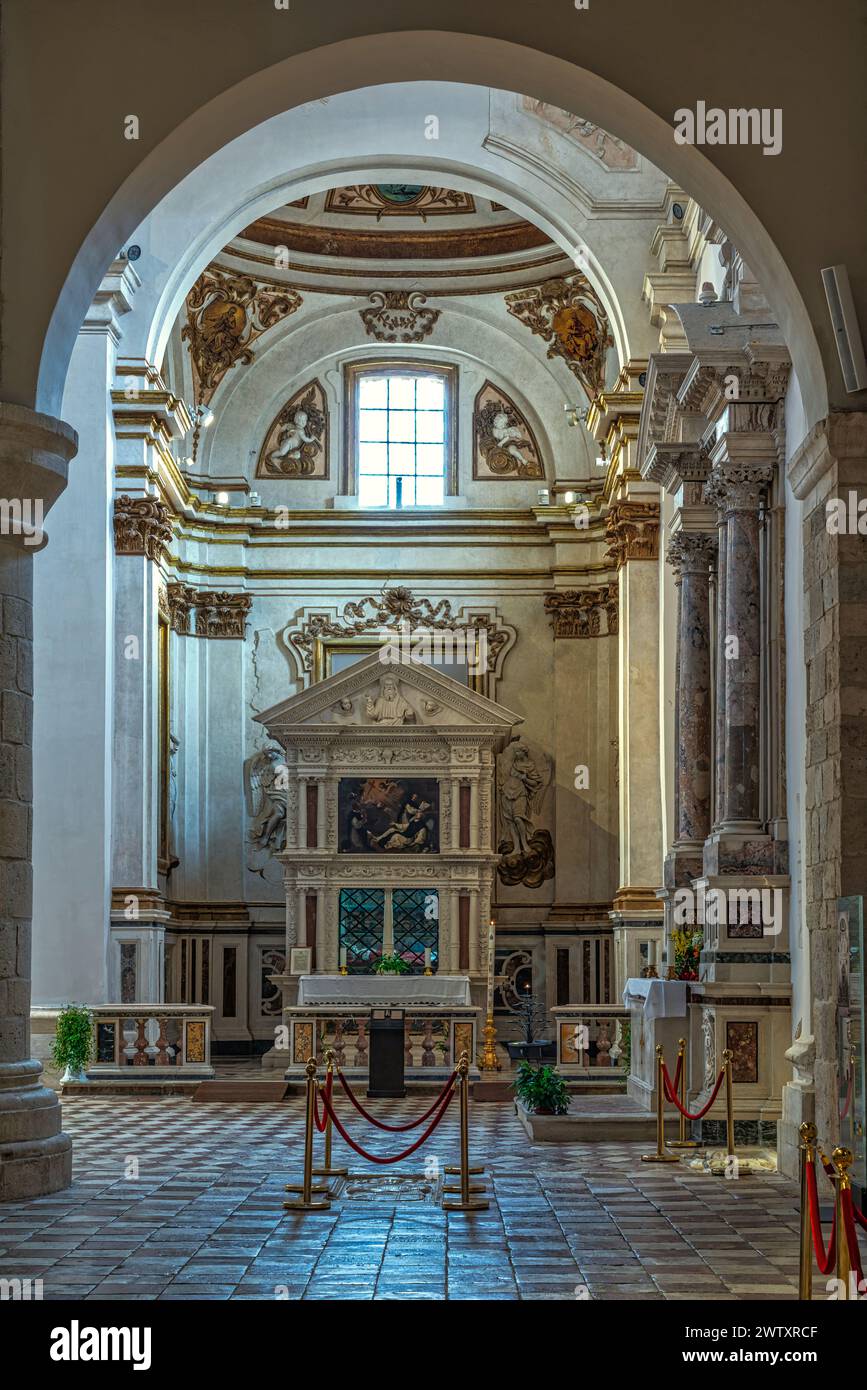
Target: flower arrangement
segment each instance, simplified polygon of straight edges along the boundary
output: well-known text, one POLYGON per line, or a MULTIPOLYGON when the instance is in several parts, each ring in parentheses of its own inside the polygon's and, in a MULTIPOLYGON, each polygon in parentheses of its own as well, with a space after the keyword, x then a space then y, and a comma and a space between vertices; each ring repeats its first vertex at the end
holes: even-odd
POLYGON ((674 979, 696 982, 699 978, 698 970, 700 953, 703 942, 703 933, 694 929, 679 929, 672 930, 671 939, 674 955, 674 979))
POLYGON ((380 974, 404 974, 409 972, 409 967, 402 957, 395 954, 381 956, 373 968, 373 973, 380 974))

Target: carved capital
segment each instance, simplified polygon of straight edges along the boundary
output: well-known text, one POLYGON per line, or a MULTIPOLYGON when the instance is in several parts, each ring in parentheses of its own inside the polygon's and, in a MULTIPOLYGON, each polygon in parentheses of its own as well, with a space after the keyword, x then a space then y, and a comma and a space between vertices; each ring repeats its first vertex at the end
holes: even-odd
POLYGON ((244 639, 246 619, 252 604, 252 596, 224 591, 211 591, 197 590, 181 582, 172 582, 167 587, 167 601, 173 630, 182 635, 194 635, 198 637, 244 639))
POLYGON ((774 476, 774 467, 769 464, 734 464, 715 467, 703 490, 704 500, 712 505, 716 505, 723 514, 739 511, 757 511, 774 476))
POLYGON ((679 584, 685 574, 706 575, 715 561, 717 550, 717 537, 704 533, 693 533, 680 531, 670 540, 666 554, 666 560, 671 566, 679 584))
POLYGON ((148 559, 158 562, 164 558, 172 537, 171 511, 167 505, 151 497, 132 498, 126 494, 115 498, 113 518, 116 554, 145 555, 148 559))
POLYGON ((612 584, 595 589, 567 590, 550 592, 544 595, 544 606, 550 617, 555 639, 564 638, 570 639, 615 635, 618 629, 618 585, 612 584))
POLYGON ((625 563, 632 560, 656 560, 658 556, 660 518, 658 501, 623 501, 613 506, 606 520, 606 537, 608 544, 606 558, 616 563, 618 570, 625 563))

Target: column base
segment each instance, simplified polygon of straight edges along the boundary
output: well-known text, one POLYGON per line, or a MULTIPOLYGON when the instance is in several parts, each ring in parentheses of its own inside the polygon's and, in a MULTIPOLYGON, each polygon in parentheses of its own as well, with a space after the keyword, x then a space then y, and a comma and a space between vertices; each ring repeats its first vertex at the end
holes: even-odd
POLYGON ((42 1064, 33 1059, 0 1064, 0 1201, 20 1201, 68 1188, 72 1180, 72 1146, 70 1138, 61 1131, 61 1107, 56 1093, 40 1083, 42 1064))

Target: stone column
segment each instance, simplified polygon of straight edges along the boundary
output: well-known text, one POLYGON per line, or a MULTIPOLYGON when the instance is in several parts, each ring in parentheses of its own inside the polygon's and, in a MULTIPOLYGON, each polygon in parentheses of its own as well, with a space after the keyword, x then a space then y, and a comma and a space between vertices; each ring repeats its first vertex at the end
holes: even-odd
POLYGON ((714 469, 713 479, 723 497, 726 531, 724 598, 724 631, 721 642, 725 676, 722 787, 722 822, 731 829, 760 829, 760 770, 761 624, 760 507, 765 490, 772 480, 773 470, 765 466, 736 465, 714 469))
POLYGON ((20 1200, 59 1190, 71 1182, 71 1142, 61 1131, 61 1112, 57 1094, 40 1083, 41 1063, 30 1058, 32 847, 32 553, 46 543, 41 522, 66 485, 68 464, 78 448, 75 432, 62 422, 20 406, 0 403, 0 495, 4 499, 0 519, 0 818, 0 1200, 20 1200))
POLYGON ((702 844, 710 829, 711 745, 710 630, 710 569, 716 551, 716 541, 710 535, 680 531, 671 539, 666 557, 675 572, 678 589, 678 664, 676 725, 678 733, 676 777, 676 843, 702 844))

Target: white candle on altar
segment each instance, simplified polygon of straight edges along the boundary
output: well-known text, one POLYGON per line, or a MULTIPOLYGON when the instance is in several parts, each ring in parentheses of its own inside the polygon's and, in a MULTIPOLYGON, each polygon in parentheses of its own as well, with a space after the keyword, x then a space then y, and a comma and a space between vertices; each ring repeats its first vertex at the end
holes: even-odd
POLYGON ((340 947, 339 956, 340 968, 343 969, 347 966, 347 948, 344 946, 340 947))
POLYGON ((424 966, 426 971, 431 968, 432 953, 430 947, 426 947, 424 950, 424 966))

